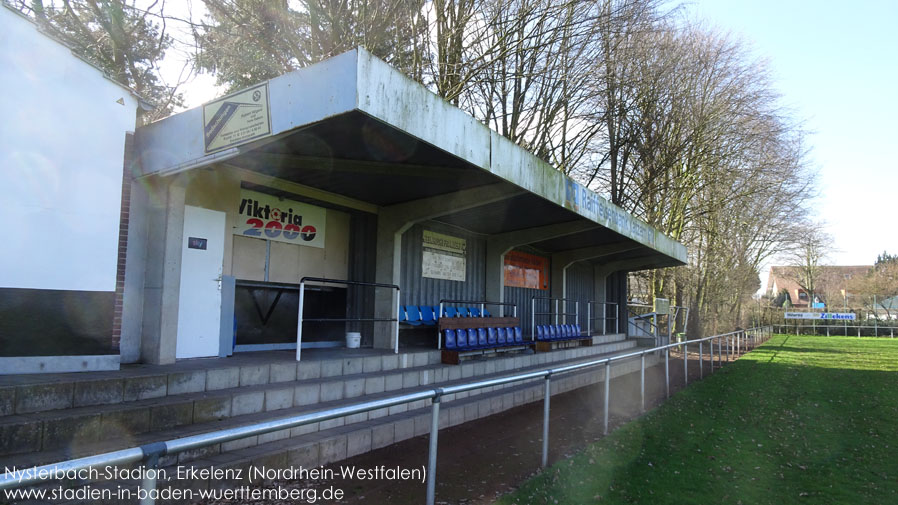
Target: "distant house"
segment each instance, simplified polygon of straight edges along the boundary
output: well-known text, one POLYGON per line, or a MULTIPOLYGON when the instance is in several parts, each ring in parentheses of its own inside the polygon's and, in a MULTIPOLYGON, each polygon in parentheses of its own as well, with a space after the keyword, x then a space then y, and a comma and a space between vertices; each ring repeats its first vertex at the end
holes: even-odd
MULTIPOLYGON (((814 302, 839 305, 852 296, 848 288, 852 280, 865 275, 872 269, 872 265, 856 265, 852 266, 824 266, 819 277, 816 282, 817 286, 814 295, 814 302), (836 297, 832 300, 826 299, 836 297)), ((773 266, 770 270, 767 285, 767 295, 772 298, 776 298, 783 289, 787 292, 791 306, 798 308, 808 308, 810 300, 810 294, 798 284, 798 267, 790 266, 773 266)))

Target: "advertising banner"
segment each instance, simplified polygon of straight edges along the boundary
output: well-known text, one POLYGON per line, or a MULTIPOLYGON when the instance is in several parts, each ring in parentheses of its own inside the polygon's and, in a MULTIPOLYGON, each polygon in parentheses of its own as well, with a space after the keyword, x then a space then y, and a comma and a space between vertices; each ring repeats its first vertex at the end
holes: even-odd
POLYGON ((505 255, 504 266, 504 282, 505 286, 545 290, 549 290, 548 279, 549 259, 544 257, 517 251, 510 251, 505 255))
POLYGON ((241 197, 238 209, 238 219, 233 234, 312 247, 325 248, 325 238, 326 209, 303 203, 241 188, 241 197))
POLYGON ((425 229, 423 235, 422 277, 464 282, 466 279, 466 239, 436 233, 425 229))
POLYGON ((786 319, 810 319, 819 320, 817 319, 826 320, 855 320, 857 316, 853 313, 827 313, 805 312, 785 312, 784 317, 786 319))

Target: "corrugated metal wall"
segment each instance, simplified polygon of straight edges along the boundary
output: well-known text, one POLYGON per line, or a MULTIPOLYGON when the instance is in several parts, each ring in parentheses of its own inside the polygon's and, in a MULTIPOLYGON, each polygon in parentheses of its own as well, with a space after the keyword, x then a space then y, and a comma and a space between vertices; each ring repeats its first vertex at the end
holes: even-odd
MULTIPOLYGON (((351 215, 350 227, 349 262, 348 268, 349 280, 365 282, 375 282, 376 251, 377 215, 358 212, 351 215), (371 251, 367 255, 362 251, 371 251)), ((372 317, 374 313, 374 304, 375 290, 369 287, 347 286, 347 312, 346 317, 352 318, 359 317, 372 317)), ((352 322, 347 324, 347 331, 360 331, 365 339, 364 345, 371 344, 370 340, 374 332, 374 322, 352 322)))
POLYGON ((480 236, 461 229, 434 222, 427 222, 413 226, 403 234, 402 240, 401 305, 438 305, 441 299, 474 300, 483 300, 485 295, 486 255, 486 241, 480 236), (426 229, 434 232, 466 239, 466 274, 464 282, 422 277, 423 239, 423 231, 426 229))
MULTIPOLYGON (((570 266, 567 270, 567 277, 565 298, 567 298, 579 301, 579 318, 577 322, 580 324, 584 332, 587 328, 588 318, 587 302, 595 299, 595 281, 594 268, 591 264, 584 262, 578 262, 570 266)), ((566 312, 575 312, 575 302, 569 302, 566 312)), ((573 321, 569 316, 568 321, 573 321)))

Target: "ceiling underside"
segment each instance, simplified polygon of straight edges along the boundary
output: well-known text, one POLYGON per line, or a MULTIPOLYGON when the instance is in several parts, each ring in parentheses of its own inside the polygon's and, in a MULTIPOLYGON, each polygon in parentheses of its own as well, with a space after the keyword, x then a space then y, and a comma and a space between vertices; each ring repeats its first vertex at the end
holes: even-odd
MULTIPOLYGON (((585 218, 533 193, 521 193, 521 189, 484 169, 477 167, 355 110, 296 130, 273 140, 268 140, 228 161, 230 165, 381 206, 386 206, 448 194, 480 186, 501 184, 508 187, 509 198, 437 217, 436 221, 485 235, 491 235, 538 227, 566 224, 576 221, 590 222, 585 218)), ((595 228, 529 245, 548 253, 630 242, 633 249, 596 259, 602 263, 643 257, 652 266, 666 266, 680 264, 673 258, 595 223, 595 228)))

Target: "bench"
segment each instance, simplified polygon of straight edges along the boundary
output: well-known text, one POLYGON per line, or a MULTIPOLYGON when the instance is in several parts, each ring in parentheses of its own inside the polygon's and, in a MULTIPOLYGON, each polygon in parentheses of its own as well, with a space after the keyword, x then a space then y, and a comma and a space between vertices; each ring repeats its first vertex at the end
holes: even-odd
POLYGON ((540 325, 536 326, 536 345, 535 347, 537 352, 548 352, 556 348, 561 347, 587 346, 592 345, 592 338, 588 335, 583 335, 580 324, 563 324, 561 325, 540 325), (563 342, 567 344, 560 344, 563 342))
MULTIPOLYGON (((439 311, 439 306, 421 305, 408 305, 399 307, 399 323, 414 326, 426 325, 424 326, 435 326, 439 311)), ((456 318, 481 317, 480 309, 476 307, 463 307, 445 306, 443 317, 456 318)), ((488 310, 484 309, 483 317, 490 317, 491 315, 488 310)))
POLYGON ((497 352, 520 348, 526 345, 524 341, 519 319, 515 317, 490 317, 441 317, 438 321, 438 328, 443 341, 442 362, 448 364, 458 364, 461 357, 473 354, 482 354, 488 351, 497 352))

